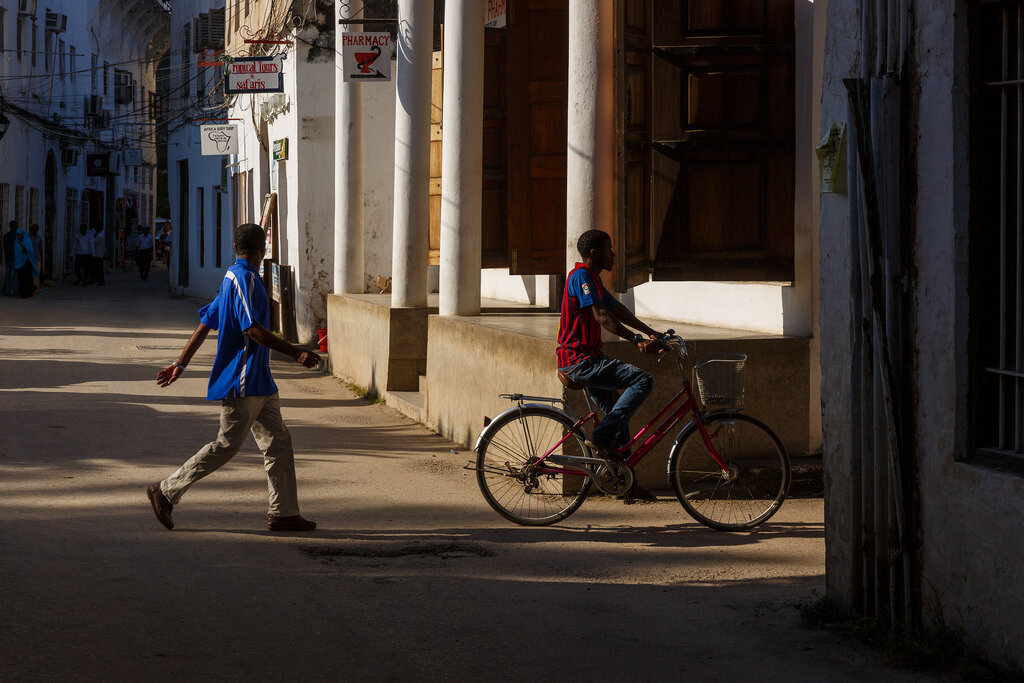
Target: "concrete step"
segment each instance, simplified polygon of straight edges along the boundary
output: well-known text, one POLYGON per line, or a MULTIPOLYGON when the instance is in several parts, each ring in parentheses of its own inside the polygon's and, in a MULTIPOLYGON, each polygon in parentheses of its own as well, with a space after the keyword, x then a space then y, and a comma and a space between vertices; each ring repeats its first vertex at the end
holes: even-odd
POLYGON ((386 393, 386 404, 406 416, 418 422, 423 422, 425 415, 425 393, 410 391, 395 391, 393 390, 386 393))

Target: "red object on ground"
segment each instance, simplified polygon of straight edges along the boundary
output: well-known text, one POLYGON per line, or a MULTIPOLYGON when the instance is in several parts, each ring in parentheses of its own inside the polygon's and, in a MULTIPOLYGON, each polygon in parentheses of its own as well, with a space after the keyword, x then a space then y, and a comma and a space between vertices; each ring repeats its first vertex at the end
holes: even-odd
POLYGON ((317 331, 318 334, 320 351, 324 352, 328 352, 327 335, 327 329, 323 328, 318 328, 317 331))

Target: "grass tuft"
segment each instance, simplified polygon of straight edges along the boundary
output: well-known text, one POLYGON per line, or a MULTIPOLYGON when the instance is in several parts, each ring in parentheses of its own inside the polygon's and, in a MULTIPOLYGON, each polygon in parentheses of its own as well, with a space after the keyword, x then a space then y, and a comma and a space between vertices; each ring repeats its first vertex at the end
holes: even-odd
POLYGON ((385 403, 386 399, 375 391, 366 388, 351 382, 346 382, 346 386, 354 393, 361 398, 373 404, 385 403))

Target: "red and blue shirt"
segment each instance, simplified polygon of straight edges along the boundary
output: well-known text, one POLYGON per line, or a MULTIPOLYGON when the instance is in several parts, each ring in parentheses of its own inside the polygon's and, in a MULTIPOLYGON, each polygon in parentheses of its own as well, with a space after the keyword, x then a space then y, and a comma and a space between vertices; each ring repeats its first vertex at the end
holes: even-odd
POLYGON ((257 270, 240 257, 226 272, 216 299, 199 311, 200 319, 203 324, 218 332, 217 350, 209 382, 207 400, 216 400, 229 397, 268 396, 278 392, 270 372, 270 350, 246 336, 244 332, 256 323, 269 328, 270 324, 269 297, 257 270))
POLYGON ((593 312, 586 309, 599 302, 606 310, 612 310, 619 306, 619 302, 603 288, 600 278, 583 263, 576 263, 575 268, 568 274, 562 300, 560 322, 558 335, 557 364, 559 368, 569 367, 585 359, 601 355, 601 328, 593 312))

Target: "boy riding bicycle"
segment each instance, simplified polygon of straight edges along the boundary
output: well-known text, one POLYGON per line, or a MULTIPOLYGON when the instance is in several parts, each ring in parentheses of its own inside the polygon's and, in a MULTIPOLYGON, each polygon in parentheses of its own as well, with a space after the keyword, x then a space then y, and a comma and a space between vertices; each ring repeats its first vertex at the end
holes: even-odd
POLYGON ((616 300, 601 284, 600 273, 613 268, 615 259, 610 236, 603 231, 594 229, 582 234, 576 245, 582 259, 568 275, 562 301, 557 354, 558 372, 567 379, 585 389, 590 397, 605 415, 593 432, 589 443, 606 460, 621 460, 624 455, 616 451, 630 442, 629 420, 653 389, 653 379, 650 374, 634 366, 602 354, 601 328, 637 345, 641 352, 656 354, 662 349, 657 342, 663 335, 636 318, 634 314, 616 300), (647 334, 650 338, 644 339, 630 331, 627 326, 647 334))

